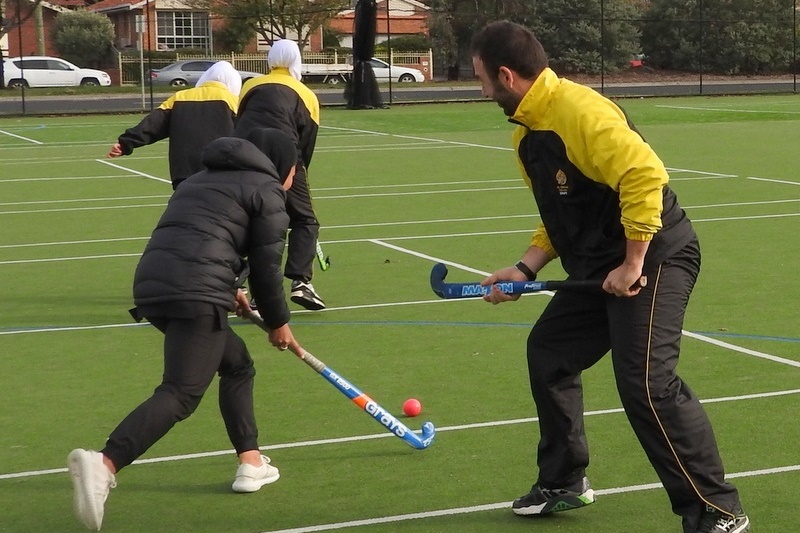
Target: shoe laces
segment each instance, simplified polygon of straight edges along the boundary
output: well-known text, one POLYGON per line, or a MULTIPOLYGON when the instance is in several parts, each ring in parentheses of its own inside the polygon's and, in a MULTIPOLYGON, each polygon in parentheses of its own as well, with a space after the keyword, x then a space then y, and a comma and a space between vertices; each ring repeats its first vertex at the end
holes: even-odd
POLYGON ((717 533, 733 531, 737 524, 739 517, 730 515, 713 508, 706 508, 708 509, 701 521, 700 527, 698 529, 698 533, 717 533))

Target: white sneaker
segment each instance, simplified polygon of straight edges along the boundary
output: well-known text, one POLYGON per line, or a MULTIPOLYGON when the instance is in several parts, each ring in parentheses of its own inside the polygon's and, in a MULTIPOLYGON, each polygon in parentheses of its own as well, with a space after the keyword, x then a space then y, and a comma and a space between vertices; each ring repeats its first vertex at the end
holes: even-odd
POLYGON ((249 493, 258 491, 264 485, 272 483, 278 480, 280 476, 278 469, 270 465, 270 458, 266 456, 261 455, 262 465, 259 467, 244 463, 239 465, 232 487, 233 491, 241 493, 249 493))
POLYGON ((103 462, 103 456, 100 452, 75 449, 68 455, 68 469, 72 479, 74 490, 74 510, 76 515, 87 528, 98 531, 101 529, 104 512, 104 504, 108 496, 110 489, 116 487, 115 477, 109 470, 103 462))

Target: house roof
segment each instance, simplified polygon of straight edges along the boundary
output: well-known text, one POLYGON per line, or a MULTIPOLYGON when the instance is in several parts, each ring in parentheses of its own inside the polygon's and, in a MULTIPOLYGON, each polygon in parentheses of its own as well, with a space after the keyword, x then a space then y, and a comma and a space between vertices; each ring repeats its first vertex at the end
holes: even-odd
POLYGON ((87 10, 102 13, 117 11, 128 11, 142 9, 147 4, 147 0, 142 0, 138 1, 134 0, 102 0, 92 5, 86 7, 87 10))
MULTIPOLYGON (((44 8, 61 13, 71 11, 66 7, 59 5, 63 2, 52 2, 42 1, 40 5, 44 8)), ((33 3, 32 1, 28 3, 33 3)))

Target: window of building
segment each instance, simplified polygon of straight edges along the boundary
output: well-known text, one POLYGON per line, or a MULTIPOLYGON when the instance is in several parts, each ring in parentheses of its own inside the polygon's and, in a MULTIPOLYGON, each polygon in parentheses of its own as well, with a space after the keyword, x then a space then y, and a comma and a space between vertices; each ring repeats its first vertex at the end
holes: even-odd
POLYGON ((157 11, 157 43, 159 49, 172 50, 182 48, 196 48, 211 51, 211 35, 209 17, 208 12, 180 11, 157 11))

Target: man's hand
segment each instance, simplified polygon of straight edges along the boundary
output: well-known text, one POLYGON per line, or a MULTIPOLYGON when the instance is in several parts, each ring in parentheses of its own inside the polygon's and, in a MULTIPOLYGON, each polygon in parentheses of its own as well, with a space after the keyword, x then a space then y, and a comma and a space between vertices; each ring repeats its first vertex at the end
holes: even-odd
POLYGON ((641 268, 633 267, 625 263, 610 272, 604 281, 602 287, 605 291, 620 297, 631 297, 638 294, 646 283, 646 278, 642 276, 641 268))
POLYGON ((494 305, 505 302, 518 300, 521 294, 507 294, 502 292, 495 284, 502 281, 527 281, 527 277, 519 270, 515 267, 511 266, 496 271, 481 282, 481 286, 493 286, 491 292, 483 296, 484 300, 494 305))

